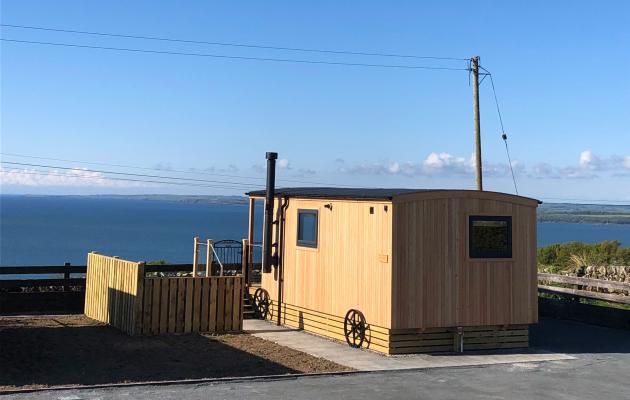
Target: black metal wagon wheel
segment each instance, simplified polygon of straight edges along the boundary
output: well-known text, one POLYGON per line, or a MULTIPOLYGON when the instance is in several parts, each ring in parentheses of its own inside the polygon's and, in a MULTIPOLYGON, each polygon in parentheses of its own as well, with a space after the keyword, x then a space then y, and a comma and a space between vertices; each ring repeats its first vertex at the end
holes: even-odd
POLYGON ((354 348, 360 348, 365 340, 366 328, 366 321, 364 316, 360 310, 350 309, 347 313, 344 319, 344 332, 347 343, 354 348))
POLYGON ((253 301, 254 309, 254 313, 257 318, 262 319, 266 319, 268 315, 270 302, 268 292, 262 288, 258 288, 254 293, 253 301))

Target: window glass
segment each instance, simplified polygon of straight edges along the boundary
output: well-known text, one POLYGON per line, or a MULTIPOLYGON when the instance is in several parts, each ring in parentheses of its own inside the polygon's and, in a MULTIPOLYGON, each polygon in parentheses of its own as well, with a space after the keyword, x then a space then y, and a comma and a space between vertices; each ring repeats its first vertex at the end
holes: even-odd
POLYGON ((317 226, 318 214, 317 210, 298 210, 298 223, 297 244, 301 246, 313 247, 317 247, 317 226))
POLYGON ((469 254, 471 258, 512 258, 512 231, 511 224, 513 219, 509 216, 469 216, 469 254))

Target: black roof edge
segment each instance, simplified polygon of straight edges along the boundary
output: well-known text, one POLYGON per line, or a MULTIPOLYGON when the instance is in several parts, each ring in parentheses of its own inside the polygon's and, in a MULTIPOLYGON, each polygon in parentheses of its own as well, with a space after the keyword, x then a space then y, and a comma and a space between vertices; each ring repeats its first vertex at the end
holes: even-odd
MULTIPOLYGON (((275 197, 301 197, 305 198, 334 199, 376 200, 392 200, 394 197, 409 194, 427 192, 474 191, 469 189, 419 189, 397 188, 348 188, 326 187, 287 187, 275 189, 275 197)), ((534 200, 539 204, 544 204, 541 200, 508 193, 488 191, 488 193, 495 193, 534 200)), ((255 190, 244 193, 249 196, 265 196, 266 190, 255 190)))

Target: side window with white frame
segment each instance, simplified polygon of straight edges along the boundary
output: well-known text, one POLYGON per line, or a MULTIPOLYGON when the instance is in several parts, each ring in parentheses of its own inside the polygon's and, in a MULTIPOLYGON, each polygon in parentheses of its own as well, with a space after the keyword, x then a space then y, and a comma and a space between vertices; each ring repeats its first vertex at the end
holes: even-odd
POLYGON ((469 220, 469 257, 473 259, 496 258, 512 258, 512 216, 490 216, 470 215, 469 220))
POLYGON ((318 210, 312 209, 298 209, 297 238, 297 245, 304 247, 317 248, 318 230, 318 210))

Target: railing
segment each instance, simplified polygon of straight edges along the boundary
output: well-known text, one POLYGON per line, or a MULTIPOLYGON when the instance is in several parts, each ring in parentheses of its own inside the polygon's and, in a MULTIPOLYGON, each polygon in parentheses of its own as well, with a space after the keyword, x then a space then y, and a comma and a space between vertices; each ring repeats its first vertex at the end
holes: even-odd
POLYGON ((76 274, 85 274, 87 266, 73 266, 68 263, 62 266, 34 266, 0 267, 0 313, 37 312, 82 312, 85 287, 85 277, 76 277, 76 274), (24 275, 43 276, 40 278, 27 277, 20 279, 24 275))
POLYGON ((250 253, 249 268, 250 272, 249 281, 250 284, 258 284, 261 282, 262 264, 262 243, 255 242, 250 245, 250 253))
POLYGON ((630 283, 588 278, 559 275, 543 273, 538 273, 538 279, 539 283, 538 288, 539 292, 573 297, 578 298, 585 298, 630 305, 630 283), (565 285, 563 286, 553 286, 548 283, 555 284, 565 285))
MULTIPOLYGON (((61 312, 80 313, 84 312, 84 304, 86 281, 85 275, 87 269, 87 265, 73 265, 67 263, 63 265, 39 266, 0 266, 0 313, 40 313, 61 312)), ((146 277, 159 277, 163 274, 167 276, 192 276, 193 264, 164 264, 162 265, 145 265, 144 269, 146 277)), ((227 270, 227 274, 233 275, 231 270, 227 270)), ((204 264, 199 266, 201 270, 205 268, 204 264)))

